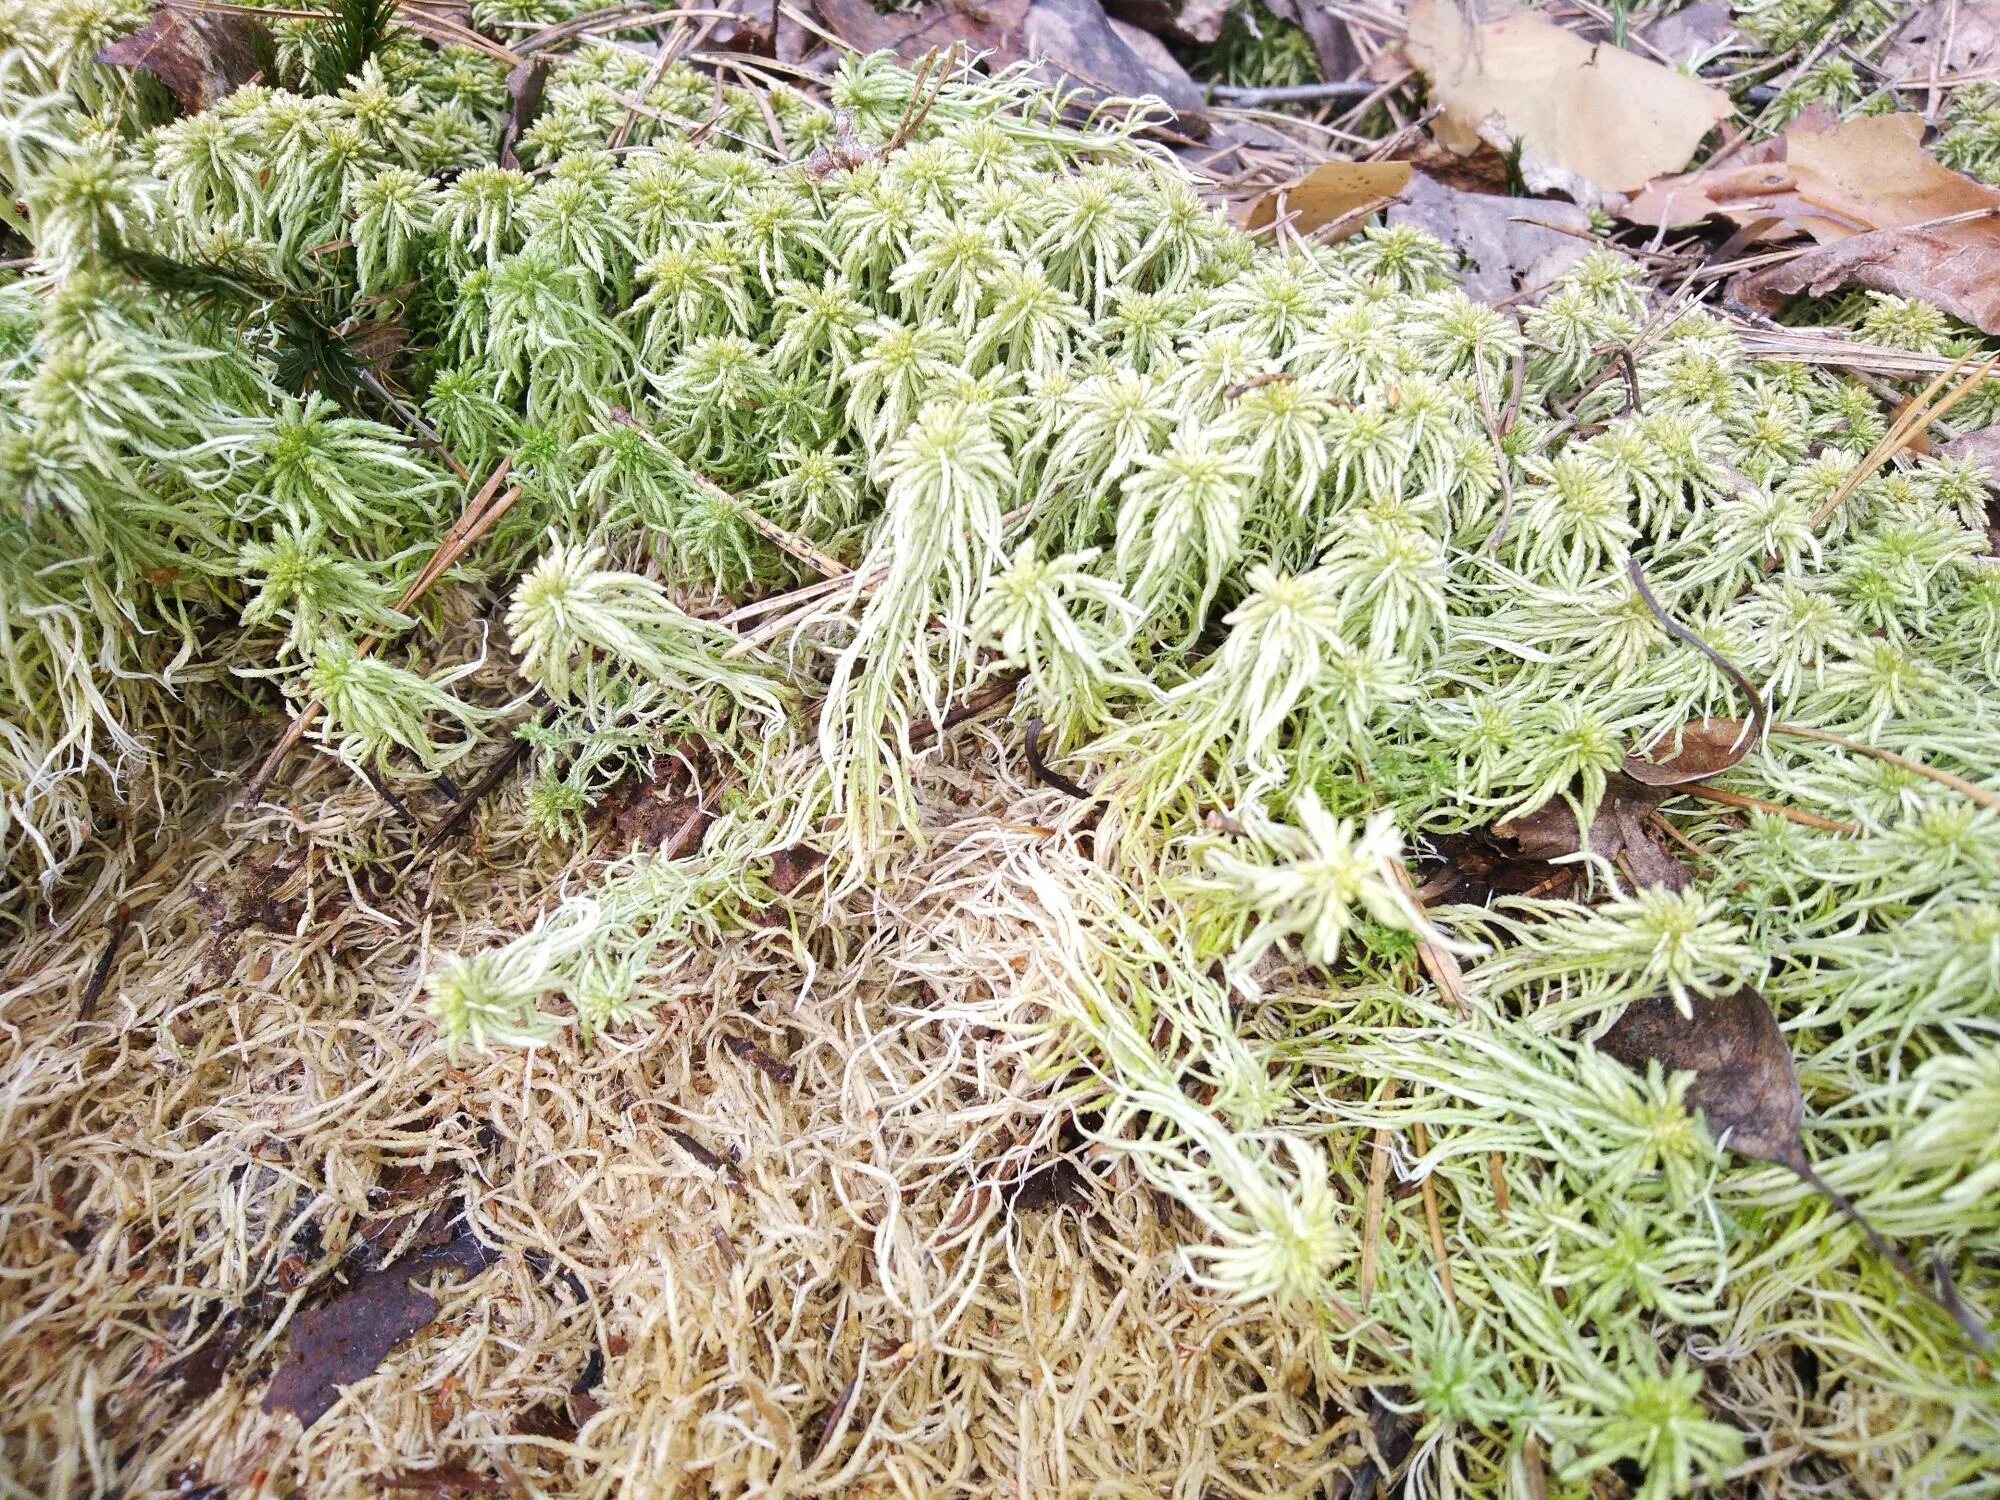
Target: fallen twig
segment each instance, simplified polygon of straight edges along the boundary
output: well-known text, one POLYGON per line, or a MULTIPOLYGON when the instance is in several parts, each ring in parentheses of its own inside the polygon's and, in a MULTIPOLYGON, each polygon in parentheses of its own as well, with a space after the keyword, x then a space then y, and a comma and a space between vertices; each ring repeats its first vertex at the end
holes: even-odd
POLYGON ((1257 87, 1214 84, 1208 86, 1207 95, 1211 101, 1229 107, 1262 108, 1278 104, 1304 104, 1366 99, 1382 86, 1367 79, 1328 81, 1308 84, 1257 87))

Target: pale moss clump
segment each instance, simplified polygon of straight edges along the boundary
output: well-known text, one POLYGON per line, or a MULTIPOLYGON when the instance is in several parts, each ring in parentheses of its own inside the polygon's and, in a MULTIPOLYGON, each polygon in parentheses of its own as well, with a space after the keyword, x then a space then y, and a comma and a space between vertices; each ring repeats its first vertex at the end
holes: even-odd
MULTIPOLYGON (((190 671, 288 683, 322 710, 321 744, 387 786, 524 737, 529 821, 571 839, 612 783, 680 761, 700 788, 682 844, 591 871, 505 943, 425 959, 424 999, 450 1049, 599 1036, 712 985, 747 928, 786 933, 804 966, 895 928, 873 895, 941 870, 964 932, 928 934, 924 964, 972 964, 982 930, 1019 943, 978 1023, 1045 1041, 1078 1126, 1193 1216, 1186 1259, 1205 1287, 1278 1305, 1322 1331, 1327 1368, 1408 1391, 1421 1484, 1482 1494, 1590 1484, 1615 1465, 1650 1497, 1716 1484, 1781 1431, 1803 1474, 1839 1473, 1863 1440, 1764 1380, 1779 1351, 1810 1350, 1828 1388, 1867 1393, 1939 1486, 1978 1480, 2000 1413, 1948 1318, 1912 1296, 1792 1178, 1721 1154, 1680 1077, 1624 1070, 1590 1045, 1629 1001, 1763 988, 1799 1059, 1815 1167, 1895 1237, 1933 1253, 1981 1316, 2000 1303, 1990 1127, 2000 932, 1983 903, 2000 876, 2000 614, 1975 471, 1903 456, 1844 493, 1882 414, 1832 379, 1749 359, 1726 323, 1695 310, 1662 318, 1635 265, 1595 251, 1517 321, 1460 293, 1442 246, 1376 227, 1339 246, 1252 240, 1210 212, 1132 114, 1074 123, 1023 73, 953 74, 936 90, 880 57, 847 60, 823 91, 765 99, 602 38, 562 52, 512 168, 494 161, 507 100, 488 59, 403 38, 325 91, 310 31, 290 33, 283 74, 188 118, 119 94, 70 46, 0 65, 9 194, 36 260, 0 297, 0 456, 22 502, 0 513, 0 836, 16 869, 58 873, 89 846, 92 802, 137 764, 181 772, 147 726, 188 722, 169 694, 190 671), (1660 611, 1757 681, 1774 725, 1717 784, 1728 805, 1667 793, 1656 811, 1685 879, 1656 887, 1614 849, 1578 848, 1563 892, 1425 906, 1433 850, 1508 817, 1587 829, 1620 812, 1626 754, 1749 707, 1736 675, 1664 628, 1660 611), (364 381, 353 339, 391 329, 408 344, 400 396, 364 381), (1038 748, 995 722, 938 750, 966 706, 1013 693, 1038 748), (424 564, 473 504, 489 530, 440 582, 424 564), (430 630, 490 631, 486 660, 448 665, 430 630), (780 901, 804 856, 827 856, 823 887, 780 901)), ((1920 307, 1875 303, 1883 335, 1950 346, 1920 307)), ((544 21, 568 7, 482 5, 475 18, 544 21)))

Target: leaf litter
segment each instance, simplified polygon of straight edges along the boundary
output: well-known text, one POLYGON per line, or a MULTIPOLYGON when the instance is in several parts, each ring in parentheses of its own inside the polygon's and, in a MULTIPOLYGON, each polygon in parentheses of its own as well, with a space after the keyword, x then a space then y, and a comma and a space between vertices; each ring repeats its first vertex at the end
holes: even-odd
POLYGON ((1450 0, 1413 0, 1408 16, 1410 57, 1426 74, 1443 109, 1433 127, 1444 144, 1465 153, 1481 140, 1505 152, 1519 146, 1519 172, 1531 191, 1563 193, 1585 207, 1598 207, 1662 174, 1685 166, 1703 140, 1732 110, 1724 93, 1619 47, 1586 41, 1534 11, 1526 11, 1479 21, 1450 0))

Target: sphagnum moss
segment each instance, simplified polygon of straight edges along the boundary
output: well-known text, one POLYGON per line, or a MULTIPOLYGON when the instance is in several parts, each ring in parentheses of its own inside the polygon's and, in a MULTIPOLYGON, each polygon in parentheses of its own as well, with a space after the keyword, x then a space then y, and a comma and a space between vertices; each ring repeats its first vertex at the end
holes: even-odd
MULTIPOLYGON (((325 710, 325 746, 373 776, 404 779, 464 754, 499 703, 455 698, 456 674, 409 647, 394 605, 463 491, 444 459, 374 419, 360 389, 288 392, 287 372, 346 369, 332 341, 394 328, 423 417, 476 482, 504 459, 518 501, 459 578, 508 600, 503 637, 534 687, 531 817, 560 837, 623 767, 693 743, 720 772, 698 856, 638 858, 570 893, 509 941, 427 956, 424 993, 449 1049, 600 1036, 729 971, 801 844, 832 857, 784 936, 808 975, 920 891, 950 892, 919 957, 941 1023, 1026 1039, 1076 1125, 1188 1211, 1196 1282, 1314 1329, 1328 1374, 1394 1385, 1424 1493, 1581 1493, 1615 1465, 1648 1497, 1719 1484, 1740 1464, 1775 1486, 1972 1492, 1994 1471, 2000 1396, 1949 1320, 1906 1290, 1788 1176, 1728 1158, 1687 1113, 1684 1079, 1627 1073, 1587 1045, 1629 1000, 1763 984, 1798 1056, 1816 1168, 1892 1235, 1924 1247, 1981 1316, 1995 1304, 2000 817, 1984 802, 1836 744, 1771 737, 1725 778, 1750 811, 1672 800, 1662 812, 1699 858, 1687 892, 1647 890, 1586 849, 1576 898, 1419 911, 1391 867, 1427 840, 1568 802, 1587 828, 1630 747, 1668 745, 1689 718, 1745 712, 1732 676, 1661 630, 1628 565, 1676 620, 1759 678, 1771 715, 2000 783, 1995 564, 1981 548, 1977 478, 1961 466, 1897 461, 1813 527, 1880 418, 1847 386, 1749 360, 1714 318, 1654 312, 1631 265, 1594 253, 1517 322, 1465 299, 1431 241, 1373 228, 1346 246, 1259 245, 1209 214, 1128 117, 1071 124, 1023 77, 953 75, 903 142, 929 88, 879 58, 846 62, 819 103, 780 89, 767 102, 602 41, 564 55, 512 169, 493 166, 507 98, 496 64, 399 33, 332 93, 256 84, 187 119, 89 59, 138 16, 16 2, 0 18, 8 209, 34 263, 0 294, 0 434, 6 471, 0 832, 15 869, 54 881, 92 845, 91 811, 112 779, 176 781, 181 685, 275 669, 325 710), (1006 672, 1087 802, 1022 786, 993 736, 960 773, 1000 798, 968 855, 925 774, 951 708, 1006 672), (1447 1005, 1411 960, 1411 935, 1464 963, 1447 1005), (731 631, 696 612, 812 585, 731 631), (1374 1150, 1422 1194, 1371 1191, 1374 1150), (1775 1378, 1788 1350, 1815 1361, 1812 1391, 1775 1378), (874 149, 804 160, 847 128, 874 149)), ((306 88, 324 48, 308 22, 286 22, 280 81, 306 88)), ((1932 340, 1918 313, 1882 302, 1875 335, 1932 340)), ((542 20, 567 7, 497 6, 477 17, 542 20)))

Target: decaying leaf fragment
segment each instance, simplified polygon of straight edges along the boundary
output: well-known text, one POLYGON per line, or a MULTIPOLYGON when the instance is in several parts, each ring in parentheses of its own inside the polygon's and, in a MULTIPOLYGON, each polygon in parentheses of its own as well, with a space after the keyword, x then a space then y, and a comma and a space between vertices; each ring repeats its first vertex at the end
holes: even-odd
MULTIPOLYGON (((1667 852, 1648 832, 1648 819, 1668 794, 1624 776, 1608 776, 1605 792, 1589 828, 1589 853, 1616 865, 1635 887, 1662 886, 1679 892, 1692 881, 1687 867, 1667 852)), ((1573 857, 1585 849, 1575 813, 1564 799, 1556 798, 1530 814, 1495 825, 1493 833, 1514 842, 1523 857, 1548 861, 1573 857)))
POLYGON ((398 1345, 431 1323, 440 1305, 435 1298, 411 1285, 412 1276, 445 1267, 473 1274, 490 1262, 494 1253, 461 1225, 456 1236, 442 1244, 428 1246, 382 1269, 362 1274, 345 1290, 319 1306, 298 1314, 290 1327, 287 1358, 272 1377, 262 1402, 264 1412, 290 1411, 309 1429, 338 1401, 342 1387, 367 1378, 398 1345))
POLYGON ((1949 82, 1959 75, 1991 68, 2000 61, 2000 0, 1934 0, 1914 7, 1893 32, 1877 63, 1884 79, 1905 83, 1926 83, 1934 79, 1949 82))
MULTIPOLYGON (((1284 214, 1292 231, 1303 235, 1359 213, 1359 211, 1393 198, 1411 182, 1411 166, 1401 162, 1328 162, 1296 180, 1272 189, 1251 204, 1244 226, 1252 231, 1268 227, 1284 214)), ((1360 227, 1358 220, 1347 227, 1349 232, 1360 227)))
POLYGON ((1746 984, 1733 993, 1712 998, 1690 995, 1691 1013, 1685 1014, 1664 994, 1631 1005, 1596 1042, 1596 1048, 1639 1073, 1656 1060, 1668 1071, 1692 1074, 1685 1103, 1704 1117, 1711 1135, 1739 1155, 1785 1167, 1821 1195, 1861 1231, 1874 1249, 1919 1293, 1954 1319, 1976 1347, 1990 1350, 1993 1336, 1962 1299, 1929 1286, 1902 1252, 1884 1238, 1845 1195, 1821 1178, 1806 1155, 1802 1142, 1804 1103, 1793 1058, 1771 1007, 1757 988, 1746 984))
POLYGON ((1638 1072, 1656 1059, 1668 1070, 1693 1073, 1686 1103, 1705 1116, 1711 1133, 1739 1154, 1804 1172, 1809 1169, 1801 1143, 1803 1100, 1793 1059, 1769 1005, 1755 987, 1746 985, 1732 994, 1713 998, 1691 995, 1692 1016, 1684 1015, 1665 994, 1631 1005, 1597 1042, 1597 1048, 1638 1072))
POLYGON ((1504 151, 1520 143, 1520 174, 1532 191, 1564 193, 1587 207, 1601 206, 1685 165, 1707 133, 1732 112, 1727 95, 1684 75, 1605 43, 1594 44, 1529 11, 1474 25, 1454 0, 1414 0, 1409 13, 1408 55, 1431 81, 1433 98, 1444 107, 1434 127, 1439 139, 1456 150, 1471 151, 1481 139, 1504 151))
POLYGON ((1492 304, 1546 287, 1592 250, 1589 215, 1573 204, 1472 191, 1417 171, 1385 217, 1391 225, 1412 224, 1427 231, 1458 252, 1464 263, 1460 278, 1467 295, 1492 304))
POLYGON ((1819 246, 1790 261, 1740 277, 1731 283, 1731 294, 1750 310, 1774 315, 1796 294, 1825 295, 1844 286, 1858 286, 1932 303, 1946 313, 1991 334, 2000 334, 2000 217, 1989 216, 1973 222, 1922 229, 1886 229, 1819 246))
POLYGON ((1850 284, 1928 301, 1988 333, 2000 332, 2000 192, 1943 166, 1923 146, 1923 117, 1905 113, 1835 122, 1819 117, 1796 121, 1781 140, 1723 166, 1655 181, 1620 210, 1623 218, 1655 226, 1685 225, 1719 214, 1743 225, 1765 224, 1764 239, 1804 232, 1820 243, 1800 256, 1737 278, 1730 287, 1736 299, 1754 311, 1772 314, 1801 291, 1819 296, 1850 284))
POLYGON ((861 52, 889 50, 905 61, 916 61, 935 48, 941 52, 959 43, 972 52, 988 52, 996 66, 1021 60, 1029 0, 988 0, 979 7, 930 2, 908 10, 880 11, 868 0, 816 0, 816 7, 832 32, 861 52))
POLYGON ((433 1297, 409 1285, 410 1268, 405 1265, 367 1274, 345 1293, 323 1306, 299 1314, 292 1325, 290 1354, 271 1381, 262 1404, 265 1412, 290 1411, 309 1429, 338 1399, 342 1387, 368 1377, 397 1345, 430 1323, 440 1306, 433 1297))

